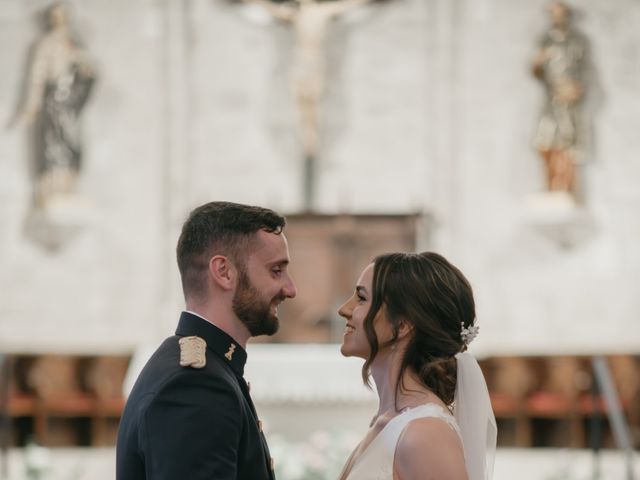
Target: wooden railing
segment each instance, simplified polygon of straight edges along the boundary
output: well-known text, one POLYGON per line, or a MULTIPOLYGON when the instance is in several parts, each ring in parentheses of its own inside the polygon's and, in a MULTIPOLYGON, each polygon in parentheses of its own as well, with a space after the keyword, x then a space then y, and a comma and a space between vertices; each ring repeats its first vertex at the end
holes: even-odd
MULTIPOLYGON (((118 423, 124 404, 122 385, 130 359, 126 356, 22 355, 9 355, 9 392, 2 403, 10 418, 10 445, 23 445, 31 435, 41 444, 48 446, 78 445, 91 446, 114 445, 118 423)), ((500 356, 484 358, 480 363, 487 380, 499 429, 498 443, 502 446, 536 447, 541 446, 568 447, 588 447, 594 419, 601 421, 604 434, 600 441, 605 448, 614 446, 602 396, 593 388, 595 380, 590 356, 500 356)), ((625 417, 629 425, 634 446, 640 447, 640 354, 606 356, 625 417)))
MULTIPOLYGON (((595 388, 597 384, 591 364, 591 357, 567 356, 490 357, 480 362, 486 377, 499 429, 499 445, 528 447, 537 446, 586 447, 590 445, 590 429, 595 417, 604 427, 603 446, 614 447, 607 418, 605 403, 601 394, 595 388)), ((631 429, 632 438, 636 446, 640 446, 640 355, 612 355, 606 357, 621 402, 621 406, 631 429)))
POLYGON ((10 420, 10 445, 23 445, 31 435, 40 443, 47 446, 82 445, 101 446, 114 444, 118 423, 124 404, 122 385, 129 362, 129 356, 92 356, 48 355, 8 355, 9 369, 8 393, 6 407, 10 420))

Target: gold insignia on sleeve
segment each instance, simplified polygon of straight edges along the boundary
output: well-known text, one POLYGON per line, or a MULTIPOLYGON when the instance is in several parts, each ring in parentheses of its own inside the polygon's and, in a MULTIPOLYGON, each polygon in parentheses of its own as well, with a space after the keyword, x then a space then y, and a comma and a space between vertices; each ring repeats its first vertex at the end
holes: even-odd
POLYGON ((236 348, 236 345, 233 343, 232 342, 229 348, 229 349, 225 355, 226 358, 230 361, 231 361, 236 348))
POLYGON ((183 367, 191 367, 199 369, 204 367, 206 364, 206 347, 207 345, 205 340, 197 336, 191 336, 187 337, 184 337, 179 340, 180 350, 180 365, 183 367))

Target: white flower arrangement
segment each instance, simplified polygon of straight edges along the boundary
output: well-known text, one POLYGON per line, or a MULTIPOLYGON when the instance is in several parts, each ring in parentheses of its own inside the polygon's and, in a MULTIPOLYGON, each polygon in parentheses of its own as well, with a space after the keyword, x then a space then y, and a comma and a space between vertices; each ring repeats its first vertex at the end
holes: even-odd
POLYGON ((268 437, 269 448, 274 459, 276 476, 280 480, 333 480, 337 478, 350 454, 356 446, 359 439, 355 433, 341 431, 337 432, 317 431, 305 442, 293 442, 280 435, 273 435, 268 437))

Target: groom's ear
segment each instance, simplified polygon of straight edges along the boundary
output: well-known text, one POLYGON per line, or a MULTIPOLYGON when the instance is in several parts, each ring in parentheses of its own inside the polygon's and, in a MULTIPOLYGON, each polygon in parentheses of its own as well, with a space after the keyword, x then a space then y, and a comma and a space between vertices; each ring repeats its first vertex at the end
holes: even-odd
POLYGON ((224 290, 230 290, 234 288, 236 276, 236 269, 234 265, 227 256, 217 255, 210 259, 209 264, 209 274, 214 283, 220 288, 224 290))

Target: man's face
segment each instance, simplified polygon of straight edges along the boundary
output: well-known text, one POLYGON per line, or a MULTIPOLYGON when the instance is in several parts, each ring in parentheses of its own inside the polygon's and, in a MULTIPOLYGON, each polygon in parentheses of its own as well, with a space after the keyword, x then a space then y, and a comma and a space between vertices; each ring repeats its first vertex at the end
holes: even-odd
POLYGON ((549 7, 550 15, 553 24, 558 27, 563 27, 567 25, 569 21, 569 17, 570 13, 566 6, 559 2, 555 2, 549 7))
POLYGON ((54 7, 50 10, 48 14, 48 18, 49 26, 54 29, 63 26, 67 23, 67 14, 64 7, 61 5, 59 5, 54 7))
POLYGON ((235 314, 247 328, 252 336, 265 335, 273 335, 278 330, 279 322, 277 315, 278 305, 287 298, 293 298, 296 294, 296 289, 292 279, 288 272, 289 256, 287 241, 284 235, 259 231, 250 245, 251 250, 245 260, 244 268, 240 268, 236 290, 234 294, 232 307, 235 314))

